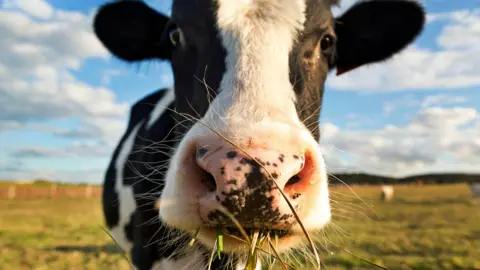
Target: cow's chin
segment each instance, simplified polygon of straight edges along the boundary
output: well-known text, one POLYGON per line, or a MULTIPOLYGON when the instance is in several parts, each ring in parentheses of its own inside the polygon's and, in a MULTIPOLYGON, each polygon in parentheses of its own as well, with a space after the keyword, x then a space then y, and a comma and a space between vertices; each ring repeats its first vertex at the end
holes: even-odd
MULTIPOLYGON (((269 234, 271 242, 274 246, 276 251, 280 253, 288 251, 301 243, 302 239, 302 235, 295 232, 287 231, 279 231, 271 230, 269 234)), ((229 253, 245 254, 249 250, 249 246, 244 238, 240 234, 237 229, 229 228, 224 229, 231 232, 231 234, 227 233, 223 234, 223 251, 229 253)), ((217 230, 214 228, 204 228, 199 231, 198 238, 203 244, 210 248, 214 249, 217 238, 217 230)), ((271 250, 270 245, 268 241, 263 241, 261 248, 264 250, 271 250)), ((249 234, 248 228, 245 233, 249 234)))
MULTIPOLYGON (((193 236, 196 234, 196 240, 200 242, 205 246, 213 249, 217 240, 217 228, 205 226, 197 212, 199 204, 194 202, 187 204, 178 201, 174 207, 168 207, 164 204, 159 208, 160 218, 168 227, 185 232, 193 236), (187 219, 184 217, 190 217, 187 219)), ((277 252, 285 252, 301 243, 304 236, 301 230, 297 229, 298 226, 293 226, 291 230, 273 230, 263 229, 263 231, 268 231, 268 235, 277 252)), ((223 227, 223 251, 229 253, 245 253, 249 248, 244 237, 236 227, 223 227)), ((264 241, 262 248, 270 250, 268 241, 264 241)), ((252 229, 244 228, 247 235, 251 235, 252 229)))
MULTIPOLYGON (((189 234, 193 238, 196 234, 196 240, 209 248, 214 249, 217 239, 217 228, 211 227, 206 227, 197 212, 199 205, 195 203, 189 204, 178 202, 175 207, 166 207, 165 203, 160 209, 160 219, 169 227, 189 234), (184 217, 190 217, 187 219, 184 217)), ((295 225, 291 230, 273 230, 263 229, 263 231, 268 231, 268 235, 277 252, 281 253, 286 252, 304 242, 305 237, 299 226, 295 225)), ((235 226, 231 227, 224 227, 222 232, 223 240, 223 251, 229 253, 245 254, 249 249, 245 238, 235 226)), ((262 249, 267 250, 271 250, 270 245, 268 241, 263 241, 262 249)), ((252 229, 244 228, 247 235, 251 235, 252 229)), ((313 229, 316 230, 316 228, 308 228, 309 232, 313 229)))

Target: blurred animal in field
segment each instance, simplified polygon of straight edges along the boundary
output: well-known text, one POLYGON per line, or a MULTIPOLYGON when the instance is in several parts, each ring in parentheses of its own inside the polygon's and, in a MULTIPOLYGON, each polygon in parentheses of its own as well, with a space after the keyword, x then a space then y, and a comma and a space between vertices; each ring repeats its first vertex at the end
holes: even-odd
POLYGON ((381 199, 384 201, 391 201, 393 198, 394 193, 394 189, 393 186, 389 186, 385 185, 381 187, 381 199))
POLYGON ((480 197, 480 183, 472 183, 470 185, 469 184, 472 195, 472 201, 475 205, 476 204, 480 197))

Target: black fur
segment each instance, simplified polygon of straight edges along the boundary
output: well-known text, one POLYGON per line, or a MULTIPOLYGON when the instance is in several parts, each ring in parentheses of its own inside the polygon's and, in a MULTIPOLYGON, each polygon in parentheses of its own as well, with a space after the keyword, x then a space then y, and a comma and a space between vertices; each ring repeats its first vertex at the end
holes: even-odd
POLYGON ((386 60, 398 52, 402 50, 416 38, 423 29, 425 21, 425 16, 423 8, 416 1, 394 0, 377 0, 375 1, 369 1, 359 2, 353 6, 336 21, 335 28, 338 37, 337 48, 338 57, 336 63, 337 67, 358 67, 363 65, 386 60))
POLYGON ((163 39, 167 38, 163 34, 169 18, 148 7, 143 1, 120 1, 106 4, 100 7, 95 17, 93 24, 93 28, 96 35, 108 50, 114 55, 123 60, 130 62, 155 58, 167 60, 171 57, 171 44, 163 39))

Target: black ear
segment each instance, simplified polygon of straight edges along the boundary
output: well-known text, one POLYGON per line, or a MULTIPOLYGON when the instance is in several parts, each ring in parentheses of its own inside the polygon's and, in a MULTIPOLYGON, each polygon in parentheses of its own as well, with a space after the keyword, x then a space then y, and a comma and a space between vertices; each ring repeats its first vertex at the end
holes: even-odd
POLYGON ((163 39, 163 33, 168 23, 169 18, 161 14, 148 6, 143 1, 128 0, 108 3, 100 7, 94 19, 93 26, 96 36, 111 53, 121 59, 130 62, 158 58, 167 60, 171 58, 171 52, 172 48, 169 39, 163 39))
POLYGON ((412 43, 417 36, 422 32, 425 21, 425 14, 424 10, 420 4, 412 0, 371 0, 357 3, 336 20, 335 29, 337 36, 337 59, 336 63, 337 71, 337 75, 339 75, 363 65, 385 60, 404 49, 408 44, 412 43))

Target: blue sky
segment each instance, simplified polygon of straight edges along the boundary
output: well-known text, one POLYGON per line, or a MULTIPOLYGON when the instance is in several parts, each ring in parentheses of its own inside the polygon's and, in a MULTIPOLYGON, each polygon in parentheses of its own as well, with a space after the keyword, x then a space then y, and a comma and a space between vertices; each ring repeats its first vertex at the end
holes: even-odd
MULTIPOLYGON (((171 69, 168 63, 148 62, 132 66, 113 59, 92 34, 91 21, 94 10, 105 1, 95 0, 72 1, 54 0, 2 0, 0 4, 0 82, 0 179, 26 179, 41 177, 64 181, 100 182, 113 148, 124 131, 129 105, 156 89, 172 85, 171 69)), ((443 0, 423 0, 430 19, 421 37, 403 53, 384 63, 364 67, 338 77, 332 73, 327 80, 321 123, 323 134, 321 143, 330 171, 365 171, 399 176, 427 172, 479 172, 480 150, 480 48, 480 11, 478 0, 447 1, 443 0)), ((146 1, 159 10, 168 14, 171 2, 166 0, 146 1)), ((335 13, 340 14, 354 2, 345 0, 335 13)))

